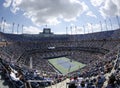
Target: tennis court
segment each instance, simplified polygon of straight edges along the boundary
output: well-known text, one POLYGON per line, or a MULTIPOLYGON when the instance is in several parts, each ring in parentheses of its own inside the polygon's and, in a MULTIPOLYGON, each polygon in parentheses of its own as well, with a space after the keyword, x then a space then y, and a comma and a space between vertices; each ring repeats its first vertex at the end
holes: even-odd
POLYGON ((79 62, 72 60, 72 62, 69 58, 63 57, 58 57, 60 58, 55 58, 47 60, 53 65, 53 66, 63 74, 67 74, 67 73, 75 71, 85 66, 86 65, 79 62))

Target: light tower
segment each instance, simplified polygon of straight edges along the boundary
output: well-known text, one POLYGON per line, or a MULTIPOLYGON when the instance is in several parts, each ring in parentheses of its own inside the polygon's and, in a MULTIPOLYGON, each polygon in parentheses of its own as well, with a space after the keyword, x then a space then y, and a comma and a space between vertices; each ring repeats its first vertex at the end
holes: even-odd
POLYGON ((3 31, 4 33, 5 29, 6 20, 4 20, 3 27, 3 31))
POLYGON ((2 27, 3 17, 1 17, 0 29, 0 31, 2 31, 2 27))
POLYGON ((12 32, 14 35, 14 27, 15 23, 13 22, 12 32))
POLYGON ((23 31, 24 25, 22 25, 22 33, 23 35, 23 31))
POLYGON ((77 35, 77 26, 75 26, 75 32, 77 35))
POLYGON ((91 28, 93 34, 93 24, 91 22, 91 28))
POLYGON ((17 28, 17 35, 19 31, 18 32, 19 25, 18 23, 17 28))
POLYGON ((68 27, 66 27, 66 36, 68 33, 68 27))
POLYGON ((72 26, 70 26, 70 31, 72 36, 72 26))
POLYGON ((106 30, 108 31, 106 19, 105 22, 106 30))
POLYGON ((101 31, 102 33, 102 24, 100 20, 100 23, 101 31))
POLYGON ((120 24, 119 17, 117 15, 116 17, 118 24, 119 29, 120 28, 120 24))
POLYGON ((85 35, 85 26, 83 24, 84 33, 85 35))
POLYGON ((109 19, 110 24, 111 28, 111 31, 113 29, 111 19, 109 19))

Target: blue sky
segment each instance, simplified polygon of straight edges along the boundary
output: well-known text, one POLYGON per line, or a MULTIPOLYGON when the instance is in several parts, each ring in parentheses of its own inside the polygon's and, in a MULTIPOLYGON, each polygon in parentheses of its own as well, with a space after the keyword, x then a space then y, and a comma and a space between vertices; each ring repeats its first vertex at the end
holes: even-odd
POLYGON ((82 34, 84 33, 83 24, 85 28, 85 33, 88 33, 101 31, 101 29, 100 22, 101 20, 103 32, 104 31, 106 30, 106 26, 105 21, 106 20, 108 30, 111 30, 119 28, 116 17, 117 15, 120 22, 120 0, 0 0, 0 25, 1 29, 3 29, 4 21, 1 22, 2 16, 5 21, 6 19, 5 25, 4 32, 9 33, 13 32, 12 31, 12 26, 13 22, 15 23, 14 28, 14 33, 17 33, 17 25, 19 24, 18 30, 20 31, 18 33, 20 34, 22 29, 22 25, 24 25, 23 30, 24 33, 32 34, 30 33, 36 34, 42 31, 46 24, 48 28, 49 26, 55 34, 66 34, 66 28, 68 34, 71 34, 71 30, 72 30, 72 34, 82 34), (110 22, 111 20, 112 25, 112 29, 111 27, 110 22))

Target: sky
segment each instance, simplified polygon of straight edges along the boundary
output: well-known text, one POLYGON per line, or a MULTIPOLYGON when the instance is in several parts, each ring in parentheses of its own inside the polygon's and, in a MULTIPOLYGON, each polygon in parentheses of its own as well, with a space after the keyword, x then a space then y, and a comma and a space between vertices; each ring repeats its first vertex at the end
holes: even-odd
POLYGON ((23 29, 23 33, 32 34, 38 34, 38 33, 43 31, 43 28, 48 27, 46 28, 51 28, 52 32, 55 34, 80 34, 96 32, 102 31, 113 30, 119 28, 120 16, 120 0, 0 0, 0 31, 3 32, 8 33, 21 34, 23 29), (14 23, 14 27, 13 25, 14 23), (12 30, 13 28, 13 32, 12 30), (17 30, 18 28, 18 32, 17 30))

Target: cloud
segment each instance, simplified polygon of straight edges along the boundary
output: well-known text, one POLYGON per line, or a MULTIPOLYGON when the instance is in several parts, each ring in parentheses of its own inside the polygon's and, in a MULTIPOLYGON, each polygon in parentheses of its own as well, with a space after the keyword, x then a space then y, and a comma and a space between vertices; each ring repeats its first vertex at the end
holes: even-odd
POLYGON ((118 15, 119 17, 120 15, 120 0, 90 0, 91 4, 96 7, 98 7, 99 11, 104 18, 118 15))
POLYGON ((103 5, 101 4, 106 1, 102 0, 90 0, 91 4, 94 6, 98 6, 103 5))
POLYGON ((55 25, 61 22, 62 21, 75 21, 77 17, 88 9, 87 5, 83 2, 82 2, 79 0, 13 0, 11 6, 11 10, 14 14, 15 13, 20 10, 24 12, 24 14, 23 15, 30 19, 31 19, 31 21, 35 24, 40 25, 44 24, 55 25))
POLYGON ((120 15, 120 0, 90 0, 91 4, 96 7, 98 7, 99 11, 104 18, 118 15, 119 17, 120 15))
POLYGON ((92 17, 97 18, 95 14, 94 15, 92 11, 88 11, 86 14, 87 16, 91 16, 92 17))
POLYGON ((81 4, 83 8, 83 12, 85 12, 89 10, 89 7, 84 3, 86 2, 81 2, 81 4))
POLYGON ((21 9, 17 6, 21 4, 22 0, 12 0, 11 7, 12 8, 10 8, 13 13, 15 13, 21 9))
POLYGON ((5 0, 5 2, 3 4, 4 7, 9 7, 11 5, 12 1, 13 0, 5 0))
POLYGON ((29 34, 37 34, 42 31, 36 27, 30 26, 28 27, 24 27, 24 28, 23 32, 29 34))
POLYGON ((104 18, 107 17, 112 16, 116 16, 116 15, 120 16, 120 0, 106 0, 103 6, 100 7, 100 10, 101 14, 104 18))

